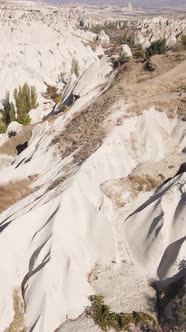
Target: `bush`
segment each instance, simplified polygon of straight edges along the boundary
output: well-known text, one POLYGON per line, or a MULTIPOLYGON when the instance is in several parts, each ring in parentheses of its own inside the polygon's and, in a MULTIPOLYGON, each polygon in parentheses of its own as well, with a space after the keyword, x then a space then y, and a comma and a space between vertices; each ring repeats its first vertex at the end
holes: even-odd
POLYGON ((181 40, 182 44, 185 50, 186 48, 186 35, 182 35, 181 40))
POLYGON ((136 47, 137 48, 133 50, 133 54, 134 58, 139 59, 144 59, 145 57, 145 52, 142 46, 143 45, 139 45, 136 47))
POLYGON ((55 98, 55 97, 57 93, 57 88, 54 86, 52 86, 48 84, 46 84, 47 86, 47 94, 50 95, 51 98, 55 98))
POLYGON ((55 99, 54 97, 54 101, 56 104, 60 102, 61 100, 61 95, 57 94, 59 95, 56 95, 55 99))
POLYGON ((19 88, 14 90, 14 95, 17 111, 17 121, 22 124, 25 125, 30 123, 30 118, 28 114, 28 112, 32 109, 33 109, 37 108, 38 104, 37 101, 37 97, 36 90, 34 86, 28 87, 30 86, 26 83, 23 83, 25 84, 21 87, 20 85, 19 88))
POLYGON ((130 58, 127 54, 123 53, 122 56, 121 54, 118 60, 120 64, 121 65, 129 61, 130 59, 130 58))
POLYGON ((45 93, 42 95, 46 98, 50 98, 51 99, 56 103, 60 102, 61 100, 61 94, 58 93, 58 89, 54 86, 52 86, 48 84, 45 82, 46 87, 47 85, 47 89, 46 93, 45 93))
POLYGON ((130 57, 127 56, 127 54, 124 54, 120 55, 117 59, 116 57, 112 57, 111 59, 113 66, 114 69, 116 69, 120 67, 120 66, 124 64, 130 60, 130 57))
POLYGON ((135 43, 135 35, 133 31, 131 31, 125 30, 121 35, 117 36, 111 36, 111 42, 115 43, 113 44, 115 45, 119 45, 128 44, 130 48, 134 47, 135 43))
POLYGON ((9 92, 6 92, 5 98, 2 101, 3 109, 1 110, 2 120, 2 121, 5 126, 6 129, 9 124, 10 122, 15 120, 15 110, 14 105, 11 101, 10 103, 9 94, 9 92))
POLYGON ((150 315, 146 313, 140 312, 134 312, 130 314, 126 313, 117 313, 111 312, 109 306, 104 304, 103 296, 92 295, 89 298, 91 302, 91 307, 86 308, 86 314, 94 320, 95 324, 99 326, 103 331, 107 331, 112 328, 117 331, 124 331, 128 328, 130 324, 134 324, 134 325, 139 327, 143 331, 157 331, 157 323, 155 319, 150 315))
POLYGON ((4 123, 1 123, 0 126, 0 134, 2 134, 6 132, 6 127, 4 123))
POLYGON ((154 55, 157 54, 163 54, 166 50, 167 48, 166 43, 166 39, 164 38, 165 39, 160 39, 156 41, 152 42, 152 43, 147 49, 146 47, 145 54, 148 59, 149 58, 154 55))
MULTIPOLYGON (((181 279, 176 280, 160 291, 159 290, 157 295, 158 301, 159 317, 162 327, 166 326, 167 327, 167 331, 186 331, 186 282, 185 278, 181 278, 181 279)), ((183 269, 185 269, 185 264, 183 261, 183 269)))

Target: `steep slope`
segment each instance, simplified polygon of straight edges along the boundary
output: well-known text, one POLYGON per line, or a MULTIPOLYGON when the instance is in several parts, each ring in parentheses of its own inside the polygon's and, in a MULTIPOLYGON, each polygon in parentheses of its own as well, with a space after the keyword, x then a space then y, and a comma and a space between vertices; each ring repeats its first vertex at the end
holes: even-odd
MULTIPOLYGON (((74 319, 81 315, 89 303, 88 296, 94 293, 103 294, 106 302, 114 312, 152 311, 148 298, 155 299, 155 293, 149 285, 150 280, 165 282, 179 271, 179 262, 183 260, 186 252, 184 227, 185 173, 178 175, 155 190, 166 177, 172 177, 185 159, 186 137, 186 123, 175 113, 174 117, 165 112, 159 112, 153 107, 143 108, 143 103, 157 102, 161 97, 162 92, 178 98, 171 89, 177 87, 184 82, 185 62, 166 74, 153 78, 147 74, 147 79, 142 81, 136 75, 135 68, 142 68, 142 64, 130 63, 122 68, 114 83, 110 86, 110 67, 104 58, 94 65, 97 69, 104 68, 108 81, 100 79, 101 88, 94 85, 94 80, 86 84, 87 74, 82 75, 85 81, 79 81, 76 86, 69 90, 75 98, 70 109, 62 115, 54 116, 54 120, 44 121, 33 128, 31 138, 26 149, 6 166, 0 169, 0 185, 8 185, 11 181, 22 180, 29 176, 38 176, 31 186, 32 193, 7 209, 0 216, 0 266, 1 272, 0 281, 0 332, 4 332, 14 319, 15 307, 14 295, 20 293, 24 302, 25 319, 22 323, 31 332, 54 332, 63 322, 62 331, 87 331, 87 327, 95 331, 99 331, 91 321, 86 325, 81 317, 74 322, 64 320, 74 319), (141 103, 142 111, 138 112, 138 102, 141 103), (134 66, 134 71, 129 70, 134 66)), ((96 73, 92 72, 92 78, 96 81, 96 73)))
MULTIPOLYGON (((130 261, 131 252, 136 266, 142 264, 140 259, 133 254, 134 247, 130 243, 131 236, 129 232, 127 245, 130 255, 122 248, 118 247, 118 236, 115 229, 113 217, 115 213, 110 202, 100 189, 100 184, 110 179, 126 177, 138 163, 150 160, 155 161, 161 160, 178 141, 175 136, 171 137, 173 130, 178 126, 180 132, 186 130, 182 124, 174 120, 168 120, 165 115, 154 111, 149 111, 139 117, 135 117, 124 121, 122 126, 117 127, 111 131, 108 137, 100 148, 82 164, 77 165, 73 164, 73 155, 62 161, 55 151, 55 146, 51 146, 51 132, 57 128, 60 132, 63 127, 64 119, 59 117, 49 130, 46 123, 41 125, 36 137, 32 139, 28 148, 17 158, 15 163, 6 169, 6 177, 4 177, 5 170, 1 170, 0 177, 6 181, 26 176, 39 171, 39 176, 33 187, 42 187, 38 190, 1 214, 1 236, 0 247, 5 256, 0 260, 2 275, 1 289, 2 299, 0 304, 3 315, 1 322, 1 332, 6 328, 11 321, 13 313, 11 303, 13 289, 21 287, 23 297, 25 302, 26 324, 29 328, 33 327, 33 331, 53 331, 67 316, 73 318, 80 314, 88 303, 87 296, 93 292, 88 281, 87 277, 97 260, 102 260, 106 262, 125 260, 130 261), (134 146, 138 143, 138 149, 132 149, 128 143, 133 136, 134 146), (149 127, 150 122, 156 123, 154 129, 155 137, 151 136, 152 131, 149 127), (51 185, 56 178, 60 179, 59 184, 55 183, 55 188, 50 191, 51 185), (161 148, 157 154, 157 140, 161 148), (61 177, 67 180, 60 185, 61 177), (143 127, 144 135, 141 135, 143 127), (7 274, 9 278, 4 278, 7 274)), ((184 146, 185 134, 180 144, 184 146)), ((146 240, 142 247, 145 251, 146 240)), ((139 204, 139 200, 135 200, 135 205, 139 204)), ((143 265, 144 270, 149 265, 143 265)), ((161 258, 162 250, 158 257, 161 258)), ((180 259, 184 253, 180 253, 180 259)))

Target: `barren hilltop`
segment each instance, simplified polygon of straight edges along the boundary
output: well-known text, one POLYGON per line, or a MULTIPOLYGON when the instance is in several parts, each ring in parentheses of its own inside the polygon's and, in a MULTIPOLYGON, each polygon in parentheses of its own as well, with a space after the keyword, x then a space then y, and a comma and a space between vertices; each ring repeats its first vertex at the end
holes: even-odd
POLYGON ((186 212, 186 19, 183 6, 178 9, 168 8, 144 9, 133 4, 124 4, 120 7, 83 4, 59 5, 30 1, 8 1, 0 3, 0 219, 0 332, 99 332, 103 331, 160 332, 186 330, 186 212))

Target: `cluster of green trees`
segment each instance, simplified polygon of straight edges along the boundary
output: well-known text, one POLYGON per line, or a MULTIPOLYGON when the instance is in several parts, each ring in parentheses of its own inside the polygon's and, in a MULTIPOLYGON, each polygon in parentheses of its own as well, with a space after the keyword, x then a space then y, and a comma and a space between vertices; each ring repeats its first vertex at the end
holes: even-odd
POLYGON ((34 86, 30 86, 25 82, 23 86, 19 86, 19 88, 14 90, 14 91, 15 106, 14 105, 13 102, 10 101, 10 97, 9 92, 6 92, 5 98, 2 100, 2 104, 3 108, 0 110, 1 116, 1 121, 2 123, 0 129, 1 132, 5 131, 10 122, 15 120, 24 125, 29 124, 31 119, 30 118, 28 113, 31 109, 35 109, 38 105, 37 100, 37 96, 36 89, 34 86), (16 113, 15 111, 15 107, 16 105, 16 113))

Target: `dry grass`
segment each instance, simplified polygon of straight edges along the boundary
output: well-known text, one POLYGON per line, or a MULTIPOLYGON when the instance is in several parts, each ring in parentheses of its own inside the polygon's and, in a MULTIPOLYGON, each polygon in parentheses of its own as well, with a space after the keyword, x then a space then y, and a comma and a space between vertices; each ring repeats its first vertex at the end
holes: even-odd
MULTIPOLYGON (((73 160, 72 167, 85 161, 90 155, 94 153, 97 148, 101 145, 106 134, 105 130, 103 128, 103 123, 106 118, 110 112, 110 108, 121 96, 119 91, 117 91, 117 86, 115 86, 105 92, 84 110, 74 116, 61 133, 52 140, 51 144, 57 144, 62 159, 67 157, 73 153, 73 160)), ((56 180, 54 186, 52 185, 50 189, 56 186, 55 184, 61 182, 56 180)), ((61 181, 62 182, 66 179, 62 176, 61 181)))
POLYGON ((173 117, 178 116, 180 119, 185 120, 185 96, 180 97, 179 92, 184 92, 182 88, 186 86, 186 78, 185 74, 186 66, 186 52, 182 54, 181 59, 185 61, 177 60, 177 54, 171 53, 164 55, 154 56, 152 60, 156 65, 156 69, 153 73, 144 71, 144 63, 132 61, 124 66, 120 70, 115 84, 123 99, 133 104, 128 110, 128 115, 133 116, 142 114, 145 109, 147 110, 151 107, 154 106, 157 110, 166 112, 169 117, 173 117))
MULTIPOLYGON (((159 96, 156 101, 144 100, 142 101, 140 100, 133 105, 133 106, 128 109, 128 112, 131 116, 140 115, 142 114, 144 110, 147 110, 153 107, 158 111, 161 112, 165 112, 169 118, 173 118, 177 117, 181 120, 185 121, 186 115, 185 100, 178 97, 174 99, 169 98, 169 94, 167 94, 167 97, 163 98, 163 95, 159 96)), ((118 120, 118 126, 122 123, 121 119, 118 120)))
MULTIPOLYGON (((131 61, 120 69, 117 79, 116 84, 119 84, 121 90, 123 88, 123 98, 128 101, 137 103, 146 99, 154 98, 164 93, 168 93, 174 91, 180 85, 184 85, 186 82, 185 69, 186 71, 186 61, 178 61, 176 58, 176 54, 172 53, 166 55, 161 55, 153 57, 152 60, 156 67, 156 70, 153 72, 149 72, 144 70, 144 64, 141 62, 131 61)), ((184 59, 186 59, 186 51, 185 55, 184 59)))
POLYGON ((157 188, 160 183, 160 179, 157 179, 157 178, 147 174, 147 175, 132 174, 128 176, 127 181, 129 182, 133 192, 135 195, 140 191, 146 192, 151 191, 157 188))
POLYGON ((7 184, 3 186, 0 186, 0 213, 1 213, 7 209, 9 207, 27 196, 34 192, 34 191, 30 186, 30 185, 36 178, 36 176, 30 176, 26 179, 20 180, 14 182, 10 182, 7 184))
POLYGON ((63 132, 59 135, 53 139, 52 144, 58 144, 58 145, 62 158, 65 158, 73 152, 75 152, 74 159, 75 163, 82 162, 88 158, 95 150, 98 147, 102 144, 103 139, 105 135, 102 125, 104 121, 108 115, 110 111, 110 107, 118 98, 118 94, 114 87, 115 93, 111 90, 107 91, 94 102, 79 114, 74 117, 67 125, 63 132), (74 151, 79 150, 76 152, 74 151))
POLYGON ((153 176, 149 174, 145 174, 133 173, 128 176, 129 177, 124 178, 120 178, 112 180, 107 181, 101 185, 101 189, 104 193, 112 202, 114 209, 118 209, 123 208, 126 204, 128 202, 132 199, 136 199, 136 198, 140 192, 148 192, 153 191, 160 185, 162 181, 161 177, 157 176, 153 176), (128 198, 127 198, 122 194, 126 192, 129 192, 130 194, 128 198))
MULTIPOLYGON (((180 105, 180 98, 175 93, 178 86, 186 84, 185 70, 186 68, 186 61, 180 64, 176 59, 176 55, 172 53, 168 55, 159 55, 159 58, 155 57, 157 70, 153 73, 144 70, 144 64, 139 61, 132 60, 120 67, 117 75, 110 88, 85 109, 73 117, 66 126, 62 133, 53 139, 52 144, 57 144, 62 158, 63 159, 73 153, 74 155, 74 164, 79 164, 85 161, 102 143, 107 133, 103 126, 104 122, 110 113, 112 105, 121 99, 126 101, 132 102, 133 106, 128 111, 128 116, 134 116, 139 114, 145 109, 149 109, 150 106, 159 106, 160 111, 166 111, 170 117, 176 116, 179 112, 183 117, 183 101, 180 105)), ((65 179, 61 178, 61 183, 65 179)))
POLYGON ((24 315, 24 306, 23 301, 20 290, 19 289, 15 289, 13 293, 13 301, 14 315, 13 320, 9 326, 4 332, 25 332, 28 330, 25 328, 24 315))
POLYGON ((10 138, 1 146, 0 147, 0 154, 6 154, 15 156, 17 153, 16 146, 20 144, 24 144, 26 142, 31 138, 32 132, 34 125, 28 125, 23 127, 20 133, 15 136, 10 138))

